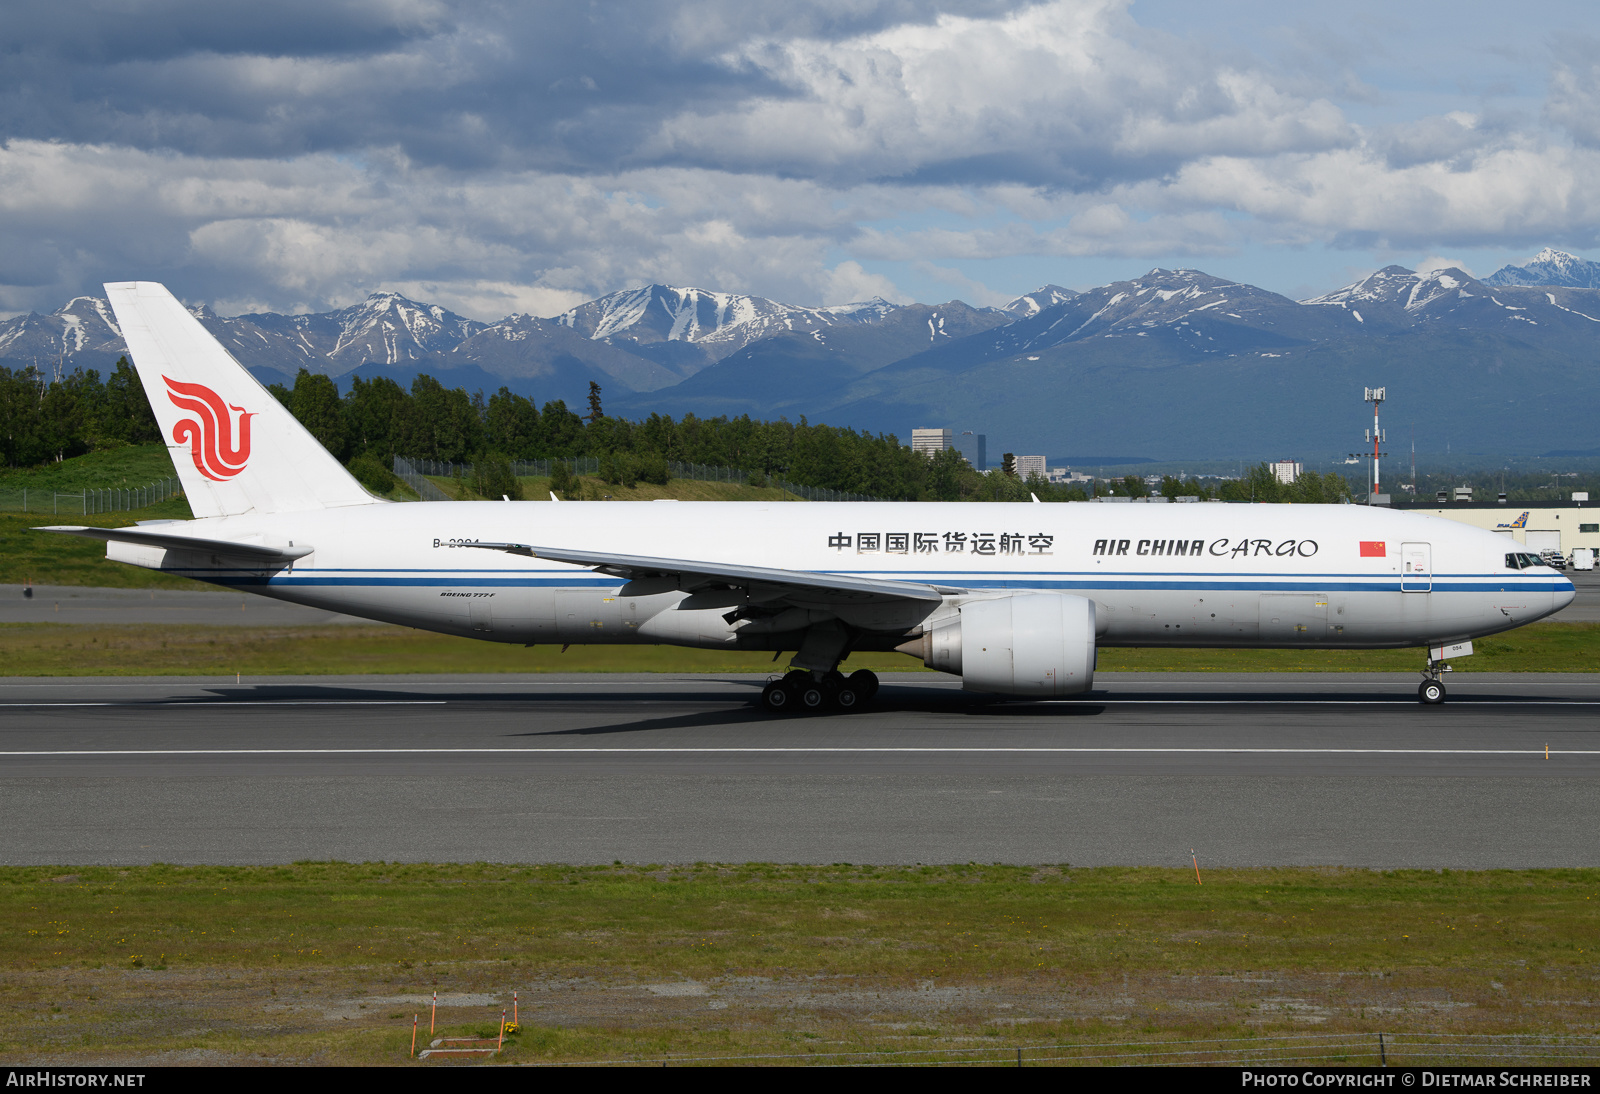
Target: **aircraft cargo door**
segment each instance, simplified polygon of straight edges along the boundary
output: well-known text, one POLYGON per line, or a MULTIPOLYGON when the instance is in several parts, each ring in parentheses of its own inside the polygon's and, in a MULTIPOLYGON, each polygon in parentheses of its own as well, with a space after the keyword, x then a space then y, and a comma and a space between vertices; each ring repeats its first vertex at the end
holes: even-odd
POLYGON ((1259 635, 1263 645, 1294 646, 1322 642, 1326 636, 1329 597, 1322 593, 1265 593, 1259 597, 1259 635))
POLYGON ((1406 542, 1402 544, 1401 557, 1402 564, 1401 587, 1403 592, 1430 592, 1432 584, 1431 561, 1431 543, 1406 542))

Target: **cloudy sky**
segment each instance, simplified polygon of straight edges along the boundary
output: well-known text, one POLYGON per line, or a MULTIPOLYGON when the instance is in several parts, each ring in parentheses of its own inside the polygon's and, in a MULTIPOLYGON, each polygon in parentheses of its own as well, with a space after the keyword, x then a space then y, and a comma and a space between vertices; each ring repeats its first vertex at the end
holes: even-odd
POLYGON ((1082 289, 1160 267, 1191 266, 1303 298, 1386 264, 1461 264, 1480 276, 1549 245, 1600 258, 1600 8, 1588 0, 1512 5, 1500 0, 1192 3, 1175 0, 545 0, 279 0, 272 4, 184 0, 10 0, 0 24, 0 314, 54 307, 108 279, 156 279, 223 312, 325 309, 390 288, 488 320, 518 310, 546 316, 604 292, 652 281, 752 292, 795 303, 839 303, 866 297, 995 304, 1049 281, 1082 289))

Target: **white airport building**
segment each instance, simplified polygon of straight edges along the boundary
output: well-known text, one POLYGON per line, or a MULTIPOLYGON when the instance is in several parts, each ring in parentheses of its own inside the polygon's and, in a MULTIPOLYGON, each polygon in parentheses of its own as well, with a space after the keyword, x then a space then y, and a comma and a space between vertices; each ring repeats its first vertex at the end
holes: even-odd
POLYGON ((1407 511, 1439 516, 1499 533, 1535 553, 1546 550, 1555 550, 1567 556, 1576 548, 1600 549, 1600 509, 1582 501, 1566 502, 1527 502, 1502 504, 1495 502, 1461 502, 1430 506, 1412 504, 1404 506, 1407 511))

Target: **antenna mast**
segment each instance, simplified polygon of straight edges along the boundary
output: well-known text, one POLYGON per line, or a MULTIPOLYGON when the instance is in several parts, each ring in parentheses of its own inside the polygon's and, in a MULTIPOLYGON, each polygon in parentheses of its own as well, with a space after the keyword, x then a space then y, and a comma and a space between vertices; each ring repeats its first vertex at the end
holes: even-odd
POLYGON ((1385 436, 1379 427, 1379 407, 1386 398, 1386 388, 1364 388, 1364 401, 1371 402, 1374 408, 1374 423, 1366 438, 1371 441, 1373 446, 1372 452, 1373 484, 1368 504, 1373 504, 1373 498, 1381 494, 1380 463, 1381 457, 1386 454, 1380 452, 1380 445, 1385 436))

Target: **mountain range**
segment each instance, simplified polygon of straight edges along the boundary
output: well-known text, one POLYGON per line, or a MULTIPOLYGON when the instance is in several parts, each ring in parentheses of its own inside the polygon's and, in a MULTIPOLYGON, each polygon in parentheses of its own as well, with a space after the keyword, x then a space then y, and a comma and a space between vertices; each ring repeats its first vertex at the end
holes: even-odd
MULTIPOLYGON (((322 315, 217 315, 204 305, 192 309, 201 322, 262 382, 290 383, 301 367, 336 377, 387 375, 405 384, 422 371, 469 390, 508 387, 533 398, 581 404, 590 379, 603 385, 607 412, 634 417, 654 412, 799 417, 908 437, 912 426, 946 426, 989 433, 990 449, 1040 452, 1137 451, 1156 458, 1300 457, 1315 460, 1356 450, 1371 413, 1360 401, 1363 386, 1387 386, 1386 424, 1416 438, 1420 451, 1516 455, 1600 446, 1595 420, 1600 403, 1600 264, 1547 248, 1524 266, 1508 266, 1482 281, 1454 267, 1418 272, 1391 265, 1333 293, 1301 301, 1194 270, 1162 270, 1081 292, 1050 284, 996 308, 961 303, 895 305, 880 299, 818 309, 748 295, 656 285, 614 292, 547 319, 519 313, 489 324, 388 292, 322 315)), ((79 367, 106 369, 125 351, 114 317, 103 298, 79 297, 49 316, 35 313, 0 322, 0 364, 58 374, 79 367)))

